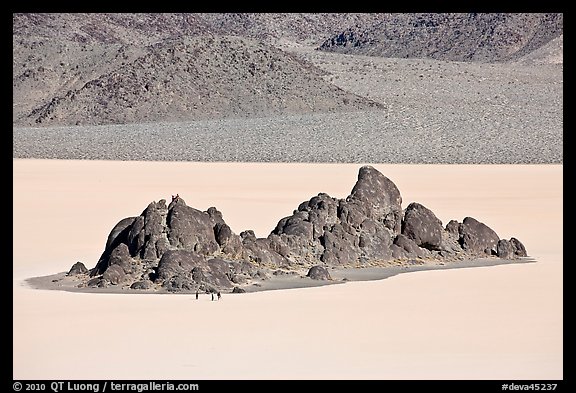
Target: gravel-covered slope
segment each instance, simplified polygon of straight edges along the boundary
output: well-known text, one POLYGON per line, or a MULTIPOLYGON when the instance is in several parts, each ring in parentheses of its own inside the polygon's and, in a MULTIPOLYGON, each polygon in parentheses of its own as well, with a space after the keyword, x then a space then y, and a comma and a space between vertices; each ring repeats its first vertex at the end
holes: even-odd
MULTIPOLYGON (((127 17, 118 23, 118 15, 103 18, 103 24, 115 33, 78 28, 84 38, 74 41, 69 30, 61 41, 52 37, 66 24, 55 26, 54 16, 27 16, 30 27, 15 23, 13 58, 13 158, 291 162, 478 163, 563 163, 563 35, 514 60, 503 62, 450 61, 430 59, 406 59, 346 54, 316 50, 305 42, 314 31, 320 32, 319 19, 306 16, 274 19, 270 16, 219 14, 204 16, 193 14, 215 30, 228 28, 234 36, 193 32, 194 19, 174 20, 163 29, 145 17, 141 23, 127 17), (163 35, 179 29, 179 23, 190 27, 188 36, 168 39, 163 35), (131 33, 149 35, 152 43, 131 44, 131 33), (296 27, 308 19, 311 29, 294 39, 296 27), (274 44, 247 35, 279 38, 274 44), (38 34, 26 36, 21 31, 38 34)), ((374 23, 356 19, 358 28, 374 23)), ((328 27, 339 18, 325 20, 328 27)))
POLYGON ((560 37, 555 38, 537 49, 521 57, 518 61, 523 64, 530 65, 557 64, 563 64, 563 35, 558 36, 560 37))

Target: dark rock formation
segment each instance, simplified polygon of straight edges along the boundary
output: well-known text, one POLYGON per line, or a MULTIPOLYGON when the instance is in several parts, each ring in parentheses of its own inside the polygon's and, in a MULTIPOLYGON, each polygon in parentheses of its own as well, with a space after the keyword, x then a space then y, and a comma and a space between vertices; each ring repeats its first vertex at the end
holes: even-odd
POLYGON ((120 284, 126 281, 126 275, 124 271, 121 266, 116 264, 117 265, 111 265, 104 273, 102 277, 105 280, 114 285, 120 284))
POLYGON ((497 244, 497 256, 504 259, 512 258, 514 254, 514 251, 512 245, 508 240, 504 239, 500 239, 497 244))
POLYGON ((510 240, 510 242, 514 251, 514 254, 519 257, 528 257, 527 252, 524 245, 517 239, 513 237, 510 240))
POLYGON ((240 255, 242 247, 242 242, 239 236, 234 234, 230 228, 226 223, 222 221, 223 222, 217 222, 214 228, 215 237, 216 241, 221 248, 224 253, 236 256, 240 255))
POLYGON ((179 199, 172 207, 169 212, 166 223, 169 228, 167 235, 171 247, 192 251, 199 254, 206 255, 212 255, 220 249, 215 237, 214 226, 222 219, 214 220, 215 215, 211 215, 207 212, 203 212, 186 205, 183 200, 179 199))
POLYGON ((89 271, 82 262, 78 261, 71 268, 68 272, 67 275, 69 276, 73 276, 81 274, 87 274, 89 271))
POLYGON ((101 274, 109 267, 108 261, 110 257, 110 253, 121 243, 128 244, 128 234, 132 229, 134 221, 138 217, 130 217, 120 220, 114 227, 108 236, 105 249, 96 266, 91 272, 92 276, 101 274))
POLYGON ((397 235, 391 248, 393 257, 399 259, 420 258, 424 258, 426 255, 426 250, 420 248, 412 239, 402 234, 397 235))
POLYGON ((404 215, 404 219, 402 223, 402 234, 415 241, 416 245, 433 250, 439 250, 442 243, 442 233, 443 229, 441 221, 436 217, 432 211, 419 203, 413 202, 406 209, 404 215))
POLYGON ((165 252, 159 262, 157 269, 157 280, 164 281, 176 276, 182 275, 192 279, 193 270, 198 267, 199 269, 194 271, 199 284, 204 278, 203 272, 200 266, 204 259, 199 255, 191 251, 185 250, 170 250, 165 252))
POLYGON ((496 249, 498 241, 500 240, 498 236, 493 230, 483 223, 471 217, 466 217, 463 221, 462 225, 459 227, 460 243, 463 249, 475 253, 479 253, 483 252, 490 255, 492 253, 496 254, 497 250, 496 249))
POLYGON ((390 246, 395 235, 400 233, 402 213, 400 193, 395 184, 374 168, 370 166, 362 166, 359 171, 358 179, 349 196, 345 199, 335 199, 324 193, 319 194, 308 201, 301 203, 294 215, 281 219, 269 238, 275 243, 275 249, 281 250, 283 245, 295 259, 308 261, 312 258, 330 265, 345 265, 368 259, 386 260, 391 257, 390 246))
MULTIPOLYGON (((525 246, 515 238, 508 240, 500 239, 491 228, 471 217, 466 217, 462 223, 452 220, 443 228, 440 220, 426 206, 412 202, 403 212, 401 194, 392 181, 371 166, 363 166, 359 172, 357 181, 348 197, 344 199, 337 199, 322 193, 300 204, 293 214, 280 220, 267 238, 257 238, 252 230, 245 230, 237 236, 225 222, 222 213, 214 207, 201 211, 187 206, 183 198, 175 198, 167 207, 165 200, 150 203, 139 217, 130 217, 119 221, 109 234, 104 251, 91 274, 92 279, 84 285, 95 287, 117 285, 142 290, 160 287, 169 292, 194 291, 216 292, 249 285, 254 280, 265 280, 303 268, 309 268, 308 275, 311 279, 330 280, 328 266, 351 266, 394 259, 421 264, 424 260, 441 258, 454 259, 496 255, 505 259, 527 256, 525 246)), ((68 274, 87 272, 76 263, 68 274)))
POLYGON ((455 235, 459 235, 459 230, 460 224, 458 221, 454 220, 450 220, 446 226, 446 231, 450 233, 455 235))
POLYGON ((317 265, 310 268, 306 276, 314 280, 331 280, 331 275, 330 277, 329 271, 323 266, 317 265))
MULTIPOLYGON (((390 229, 395 234, 400 233, 401 225, 402 210, 401 206, 402 200, 399 190, 394 183, 374 168, 370 166, 364 166, 359 169, 358 180, 346 202, 351 203, 357 207, 360 212, 365 212, 367 217, 377 222, 383 222, 386 228, 390 229)), ((350 225, 359 224, 352 218, 350 220, 350 225)))
POLYGON ((151 286, 151 282, 147 280, 141 280, 143 281, 138 281, 133 283, 130 287, 131 289, 142 290, 148 290, 151 286))
POLYGON ((502 239, 498 241, 497 248, 497 256, 504 259, 513 259, 517 257, 526 257, 527 255, 524 245, 516 238, 512 237, 510 240, 502 239))

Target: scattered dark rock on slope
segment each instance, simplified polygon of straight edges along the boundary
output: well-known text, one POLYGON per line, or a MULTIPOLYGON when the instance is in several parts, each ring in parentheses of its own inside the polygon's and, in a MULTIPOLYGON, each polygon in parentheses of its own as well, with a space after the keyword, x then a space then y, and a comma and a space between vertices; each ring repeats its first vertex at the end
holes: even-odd
POLYGON ((13 125, 18 126, 53 126, 119 124, 164 121, 177 121, 299 113, 308 113, 379 108, 382 104, 344 91, 322 79, 323 72, 314 66, 272 46, 272 41, 280 38, 296 40, 311 39, 318 44, 342 27, 364 20, 377 20, 378 14, 323 14, 161 13, 50 14, 14 13, 13 18, 13 125))
POLYGON ((402 13, 400 14, 384 14, 380 20, 371 25, 365 24, 347 28, 324 42, 318 49, 329 51, 351 54, 403 58, 428 58, 451 61, 471 61, 494 62, 518 59, 548 43, 563 33, 563 13, 402 13))
MULTIPOLYGON (((306 113, 383 108, 382 104, 346 92, 322 79, 323 72, 308 63, 269 45, 246 38, 230 36, 207 36, 167 40, 141 48, 112 45, 107 52, 97 48, 81 56, 73 57, 67 73, 60 75, 54 74, 53 67, 62 68, 56 64, 48 68, 45 63, 58 63, 59 57, 53 54, 54 59, 40 59, 34 62, 26 60, 14 73, 13 84, 16 91, 14 122, 23 125, 78 125, 121 124, 157 121, 175 121, 298 113, 306 113), (103 64, 92 57, 103 56, 110 61, 103 64), (35 92, 40 85, 44 91, 39 101, 35 92)), ((74 53, 83 53, 75 44, 71 44, 74 53)), ((59 48, 67 54, 72 50, 59 48)))
POLYGON ((13 13, 13 34, 20 37, 27 36, 47 38, 53 41, 69 41, 90 44, 150 44, 179 36, 189 37, 207 34, 233 35, 268 40, 283 38, 299 42, 309 40, 319 44, 341 30, 344 26, 369 25, 381 19, 384 14, 374 13, 13 13))
MULTIPOLYGON (((382 103, 344 91, 322 78, 323 74, 317 67, 279 49, 282 41, 300 44, 320 45, 319 49, 344 53, 390 57, 415 57, 462 61, 499 61, 530 58, 530 54, 562 36, 564 14, 510 13, 479 14, 337 13, 13 13, 13 126, 59 126, 120 124, 284 115, 289 114, 382 109, 382 103)), ((548 56, 541 53, 535 59, 548 56)))
MULTIPOLYGON (((371 166, 364 166, 359 169, 358 179, 349 196, 343 200, 321 193, 300 205, 291 216, 281 219, 267 238, 257 238, 251 230, 244 231, 239 235, 235 234, 225 222, 222 213, 214 207, 201 211, 187 205, 183 198, 177 198, 167 206, 165 200, 153 202, 137 217, 128 217, 116 224, 108 237, 104 251, 96 265, 90 272, 90 278, 84 285, 96 287, 119 286, 141 290, 162 288, 169 292, 223 290, 239 292, 253 281, 269 279, 272 271, 309 268, 308 276, 314 279, 331 279, 327 268, 331 266, 359 266, 393 260, 433 260, 452 261, 460 259, 493 256, 510 259, 527 256, 526 249, 517 238, 501 239, 492 229, 471 217, 466 217, 461 224, 453 219, 444 227, 432 211, 417 203, 410 203, 406 209, 401 208, 402 199, 399 191, 393 182, 371 166)), ((76 263, 71 271, 80 269, 76 263)))

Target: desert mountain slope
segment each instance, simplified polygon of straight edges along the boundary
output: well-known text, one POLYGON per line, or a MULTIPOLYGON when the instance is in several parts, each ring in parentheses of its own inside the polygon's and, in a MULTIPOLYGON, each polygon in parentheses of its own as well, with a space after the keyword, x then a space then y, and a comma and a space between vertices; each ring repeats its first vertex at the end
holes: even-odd
POLYGON ((518 61, 523 64, 529 65, 546 64, 563 64, 563 34, 562 34, 537 49, 521 57, 518 61))
POLYGON ((456 14, 430 13, 406 13, 404 14, 387 14, 379 21, 370 26, 361 25, 345 29, 323 43, 319 49, 342 53, 401 58, 428 58, 452 61, 472 61, 493 62, 517 59, 547 43, 563 33, 563 14, 513 13, 460 13, 456 14))
MULTIPOLYGON (((520 60, 523 65, 562 62, 562 14, 467 14, 303 13, 85 14, 13 14, 13 126, 58 126, 120 124, 322 113, 383 110, 393 98, 387 87, 379 88, 383 79, 370 80, 370 97, 335 81, 328 73, 292 49, 320 47, 318 53, 329 51, 341 57, 333 62, 339 64, 353 55, 420 58, 452 61, 489 62, 520 60)), ((410 89, 401 78, 403 94, 410 89)), ((357 74, 349 74, 347 79, 356 79, 357 74)))
POLYGON ((122 124, 126 123, 254 116, 291 113, 365 109, 383 107, 370 100, 345 92, 321 78, 322 72, 310 64, 262 42, 234 36, 204 35, 163 41, 144 47, 121 44, 83 44, 72 42, 65 44, 54 44, 43 41, 14 50, 14 124, 26 125, 122 124))
POLYGON ((267 40, 282 38, 294 40, 306 40, 312 43, 319 44, 349 26, 368 26, 382 19, 384 14, 370 13, 59 13, 13 14, 13 34, 22 37, 39 37, 86 43, 150 44, 164 39, 209 34, 236 35, 267 40))

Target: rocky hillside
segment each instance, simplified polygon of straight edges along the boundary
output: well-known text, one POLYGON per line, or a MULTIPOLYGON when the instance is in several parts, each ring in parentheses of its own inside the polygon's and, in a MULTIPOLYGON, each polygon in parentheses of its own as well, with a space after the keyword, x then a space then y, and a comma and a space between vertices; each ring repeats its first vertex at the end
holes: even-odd
POLYGON ((270 45, 277 39, 306 40, 318 44, 341 28, 362 21, 377 20, 379 14, 336 14, 174 13, 152 14, 77 13, 41 14, 13 14, 13 124, 17 126, 94 125, 262 116, 281 114, 344 111, 382 107, 370 100, 343 91, 321 79, 322 72, 311 65, 270 45))
POLYGON ((300 204, 291 216, 281 219, 267 238, 256 238, 253 231, 247 230, 236 235, 225 222, 222 213, 214 207, 201 211, 186 205, 185 201, 177 195, 167 207, 165 200, 150 203, 140 216, 124 218, 116 224, 109 235, 102 255, 94 268, 90 270, 76 263, 70 270, 69 275, 81 280, 80 286, 97 287, 115 286, 143 290, 192 291, 240 290, 254 280, 265 280, 273 274, 287 274, 303 268, 309 269, 308 276, 318 279, 326 279, 330 276, 324 268, 332 266, 365 266, 370 263, 408 260, 421 261, 430 260, 453 261, 461 259, 492 256, 509 259, 527 256, 525 246, 517 239, 500 239, 493 229, 473 218, 467 217, 460 223, 452 219, 445 227, 432 211, 415 201, 402 210, 402 200, 399 190, 393 182, 371 166, 360 167, 357 181, 348 197, 344 199, 337 199, 321 193, 300 204))
POLYGON ((119 44, 96 44, 35 42, 31 44, 21 41, 17 50, 15 44, 13 71, 14 101, 13 122, 19 125, 89 125, 256 116, 276 114, 306 113, 378 108, 382 105, 344 91, 322 79, 322 72, 314 66, 269 45, 251 39, 231 36, 204 35, 163 41, 144 47, 119 44))
POLYGON ((361 25, 344 29, 320 45, 321 50, 350 54, 403 58, 429 58, 452 61, 471 61, 492 62, 518 59, 561 35, 563 31, 563 14, 513 13, 465 13, 456 14, 434 13, 385 14, 381 20, 369 26, 361 25))
POLYGON ((372 24, 381 19, 383 14, 371 13, 61 13, 55 14, 45 13, 13 14, 13 35, 21 37, 49 38, 53 41, 71 41, 85 43, 106 43, 147 45, 166 39, 208 34, 235 35, 270 41, 281 38, 297 41, 307 41, 317 45, 341 31, 343 27, 360 25, 364 26, 372 24))
POLYGON ((345 53, 392 57, 426 57, 445 60, 496 61, 516 59, 527 55, 562 34, 563 14, 478 14, 278 13, 68 14, 13 14, 13 125, 20 126, 95 125, 248 117, 382 109, 387 105, 338 88, 324 73, 301 57, 282 50, 292 46, 320 45, 321 50, 345 53))

